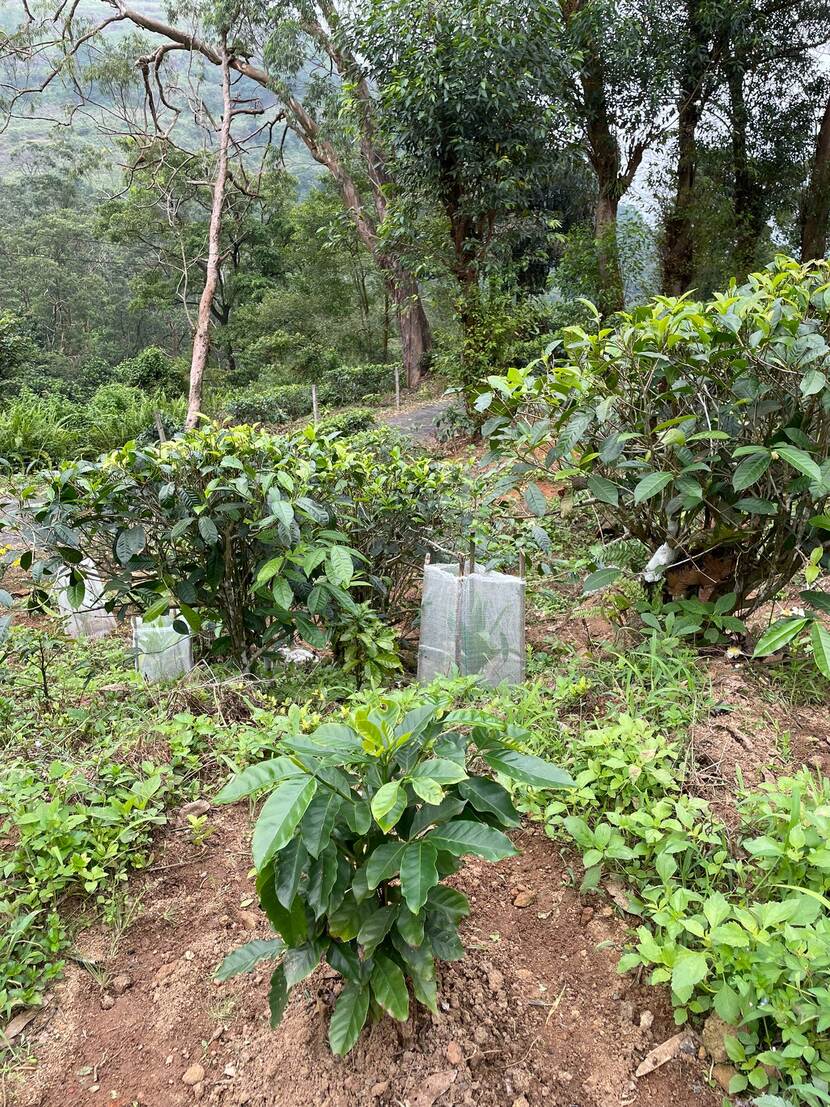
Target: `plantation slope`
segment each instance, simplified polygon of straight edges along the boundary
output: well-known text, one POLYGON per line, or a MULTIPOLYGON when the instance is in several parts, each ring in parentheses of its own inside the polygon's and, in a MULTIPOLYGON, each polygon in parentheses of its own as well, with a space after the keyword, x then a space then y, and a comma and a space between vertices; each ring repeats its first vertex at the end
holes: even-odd
POLYGON ((468 957, 441 969, 438 1019, 424 1012, 400 1028, 387 1020, 368 1031, 345 1061, 332 1057, 325 1039, 328 1010, 339 984, 324 966, 294 991, 282 1026, 271 1032, 267 1020, 267 974, 214 984, 209 975, 223 956, 243 939, 271 936, 251 896, 246 810, 242 805, 210 814, 216 832, 196 851, 184 829, 166 831, 153 869, 132 881, 131 894, 141 896, 141 914, 114 945, 112 931, 98 926, 79 936, 79 956, 88 959, 94 972, 74 962, 27 1033, 39 1065, 7 1090, 15 1107, 76 1107, 104 1103, 121 1107, 178 1107, 198 1101, 255 1107, 423 1107, 470 1104, 480 1107, 677 1107, 688 1104, 717 1107, 721 1099, 706 1087, 706 1071, 693 1050, 637 1081, 633 1073, 647 1052, 676 1033, 664 994, 614 971, 626 928, 601 899, 588 908, 571 886, 569 869, 554 844, 535 830, 519 832, 520 856, 494 866, 472 860, 457 880, 472 900, 472 912, 463 931, 468 957))

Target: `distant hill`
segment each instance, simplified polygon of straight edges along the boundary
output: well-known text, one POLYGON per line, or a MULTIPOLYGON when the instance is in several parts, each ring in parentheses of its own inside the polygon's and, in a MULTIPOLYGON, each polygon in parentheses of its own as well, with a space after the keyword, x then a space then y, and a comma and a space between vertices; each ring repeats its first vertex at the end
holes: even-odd
MULTIPOLYGON (((87 146, 100 151, 102 138, 92 119, 81 113, 71 114, 78 100, 73 90, 55 80, 44 93, 28 97, 26 104, 20 103, 6 131, 0 138, 0 178, 13 174, 20 159, 40 145, 49 146, 58 138, 80 148, 87 146)), ((297 180, 301 193, 307 191, 324 172, 310 155, 302 142, 290 131, 282 142, 282 129, 274 128, 274 141, 282 144, 282 158, 288 173, 297 180)), ((22 0, 0 0, 0 34, 12 34, 21 26, 22 0)), ((176 128, 177 141, 185 147, 202 145, 203 135, 183 114, 176 128)), ((219 85, 216 80, 200 91, 214 116, 218 118, 220 107, 219 85)), ((103 8, 94 0, 81 0, 76 13, 80 18, 101 19, 103 8)), ((142 12, 166 19, 165 5, 158 0, 138 0, 142 12)), ((242 95, 258 96, 267 106, 270 94, 257 85, 242 81, 238 87, 242 95)), ((135 34, 135 27, 115 23, 106 32, 114 41, 127 34, 135 34)), ((43 80, 48 70, 42 64, 26 75, 27 84, 32 86, 43 80)), ((104 109, 107 105, 106 95, 98 89, 99 102, 104 109)), ((106 165, 101 167, 103 178, 110 173, 106 165)), ((205 76, 210 77, 212 67, 207 67, 205 76)), ((150 42, 156 36, 146 36, 150 42)))

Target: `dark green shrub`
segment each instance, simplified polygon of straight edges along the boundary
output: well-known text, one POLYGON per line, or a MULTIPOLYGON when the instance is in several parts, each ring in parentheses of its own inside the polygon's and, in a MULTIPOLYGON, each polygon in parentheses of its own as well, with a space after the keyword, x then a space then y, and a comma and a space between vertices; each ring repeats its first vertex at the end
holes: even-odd
POLYGON ((311 387, 300 384, 289 384, 263 388, 251 386, 225 402, 224 410, 235 422, 246 423, 258 422, 268 425, 281 425, 286 422, 293 421, 311 413, 312 409, 311 387))
POLYGON ((280 960, 270 978, 269 1001, 272 1027, 281 1022, 291 987, 306 979, 324 959, 345 980, 329 1024, 329 1040, 334 1053, 345 1054, 354 1046, 367 1019, 387 1014, 403 1022, 409 1015, 410 986, 416 1000, 437 1014, 436 960, 456 960, 464 955, 457 924, 470 912, 466 896, 442 882, 471 854, 494 862, 518 853, 504 831, 520 824, 508 791, 495 781, 468 770, 474 756, 502 775, 541 788, 560 788, 572 784, 567 774, 546 762, 505 745, 502 724, 490 716, 466 712, 448 713, 448 702, 425 699, 408 711, 405 699, 392 696, 353 711, 346 721, 325 723, 311 734, 286 737, 281 743, 282 755, 242 771, 219 794, 217 801, 228 803, 269 790, 253 832, 252 846, 260 904, 280 937, 246 944, 229 955, 216 973, 222 981, 267 961, 280 960), (470 738, 458 728, 473 724, 470 738))
POLYGON ((239 355, 240 365, 249 378, 258 378, 263 383, 269 385, 299 380, 311 382, 319 379, 320 375, 336 368, 339 357, 334 349, 298 333, 277 330, 261 337, 246 347, 239 355))
POLYGON ((478 431, 479 421, 473 418, 462 404, 453 403, 437 418, 435 426, 435 433, 437 441, 443 443, 451 442, 456 439, 470 438, 478 431))
MULTIPOLYGON (((751 612, 772 598, 803 569, 808 585, 817 577, 830 517, 823 514, 830 492, 830 263, 803 265, 782 257, 769 268, 708 302, 663 298, 618 317, 616 327, 566 328, 561 348, 553 356, 494 380, 478 406, 497 412, 486 425, 497 451, 520 461, 510 472, 526 481, 529 464, 545 479, 569 480, 620 527, 640 539, 666 562, 650 571, 674 600, 696 596, 706 603, 733 594, 735 612, 751 612)), ((816 659, 830 677, 830 635, 810 617, 781 625, 764 643, 763 653, 780 647, 811 624, 816 659)), ((537 484, 531 482, 524 493, 529 511, 541 516, 548 508, 537 484)), ((801 598, 828 611, 830 602, 822 593, 807 591, 801 598)))
POLYGON ((147 348, 137 355, 119 364, 114 371, 115 377, 124 384, 149 392, 161 392, 175 396, 180 395, 184 392, 187 379, 187 368, 182 359, 175 359, 158 347, 153 346, 147 348))
POLYGON ((390 364, 368 364, 356 366, 341 366, 323 373, 318 381, 318 393, 321 404, 336 406, 365 402, 369 397, 394 391, 394 366, 390 364))
POLYGON ((417 603, 413 602, 413 587, 422 571, 425 555, 436 548, 453 549, 467 548, 473 518, 481 501, 480 490, 463 465, 437 464, 431 457, 414 452, 406 442, 396 445, 387 428, 366 432, 344 441, 337 438, 327 441, 315 434, 314 428, 308 428, 296 438, 307 443, 308 455, 315 465, 318 496, 326 502, 336 503, 338 523, 348 536, 349 544, 362 556, 361 566, 368 585, 356 592, 362 598, 371 598, 394 623, 406 625, 416 614, 417 603))
POLYGON ((176 607, 194 632, 204 631, 205 646, 247 668, 270 655, 298 631, 308 643, 322 648, 338 610, 355 606, 347 593, 356 571, 345 537, 336 530, 333 512, 312 496, 313 467, 288 441, 245 427, 231 429, 210 427, 190 432, 158 446, 140 448, 133 442, 104 462, 65 464, 40 485, 32 481, 23 488, 21 508, 32 513, 38 526, 43 559, 31 567, 36 580, 49 580, 60 567, 69 570, 71 587, 83 587, 82 557, 90 557, 102 572, 108 607, 116 611, 140 608, 150 619, 176 607))
POLYGON ((318 423, 317 432, 322 435, 336 434, 344 438, 350 438, 359 433, 372 429, 377 425, 374 413, 371 409, 363 408, 353 408, 325 418, 318 423))
POLYGON ((277 426, 288 422, 289 417, 286 412, 277 406, 277 402, 272 393, 245 390, 223 405, 223 411, 230 417, 233 422, 246 424, 259 423, 277 426))

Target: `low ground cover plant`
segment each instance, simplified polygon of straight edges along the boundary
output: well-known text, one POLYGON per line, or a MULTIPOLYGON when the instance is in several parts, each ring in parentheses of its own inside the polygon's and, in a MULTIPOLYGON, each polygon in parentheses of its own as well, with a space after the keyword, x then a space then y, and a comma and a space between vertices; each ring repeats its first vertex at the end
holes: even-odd
MULTIPOLYGON (((267 694, 242 686, 188 684, 189 712, 175 711, 180 700, 177 688, 150 691, 135 671, 125 643, 114 640, 70 641, 54 629, 13 628, 0 654, 0 712, 3 767, 0 780, 0 966, 0 1022, 5 1023, 19 1008, 39 1005, 49 982, 60 975, 76 928, 98 913, 115 926, 120 921, 129 875, 149 865, 157 831, 168 822, 169 810, 251 763, 274 756, 284 729, 295 733, 318 726, 322 716, 312 705, 284 704, 285 695, 303 694, 317 704, 332 703, 350 691, 332 687, 330 669, 306 675, 302 687, 288 674, 267 694), (226 694, 233 709, 230 720, 217 712, 226 694)), ((194 827, 194 835, 207 835, 210 825, 194 827)))
POLYGON ((416 1000, 437 1014, 436 962, 464 956, 457 925, 470 909, 466 896, 444 882, 469 854, 495 862, 517 852, 506 833, 520 822, 507 790, 499 782, 472 770, 474 756, 499 775, 539 788, 562 788, 571 783, 566 772, 507 743, 503 723, 480 711, 451 711, 447 698, 430 699, 428 692, 414 702, 411 695, 375 697, 352 711, 342 722, 327 722, 310 734, 283 738, 279 756, 246 769, 226 785, 216 799, 227 804, 252 795, 266 795, 253 832, 252 847, 260 904, 280 937, 248 943, 230 954, 216 972, 219 979, 227 979, 267 961, 276 961, 268 990, 272 1026, 280 1023, 291 990, 325 960, 345 981, 330 1020, 329 1040, 334 1053, 345 1054, 354 1046, 365 1023, 386 1014, 401 1021, 409 1017, 410 987, 416 1000))
MULTIPOLYGON (((496 452, 508 459, 507 482, 522 482, 528 511, 541 517, 549 506, 534 477, 569 482, 584 504, 641 540, 657 558, 649 574, 668 600, 729 601, 719 616, 745 616, 775 596, 802 570, 810 585, 818 576, 830 519, 825 513, 830 484, 830 264, 819 262, 802 265, 783 257, 739 287, 733 285, 707 302, 661 297, 618 318, 614 326, 567 327, 547 358, 492 380, 479 405, 494 412, 486 425, 496 452)), ((809 588, 802 592, 806 615, 783 622, 759 647, 759 654, 773 652, 803 631, 809 631, 817 664, 830 677, 830 635, 814 613, 830 611, 827 596, 809 588)), ((608 564, 604 584, 614 581, 615 565, 608 564)))
POLYGON ((740 795, 738 828, 730 832, 705 801, 684 791, 686 751, 681 741, 670 740, 644 720, 623 716, 619 721, 588 728, 571 742, 564 763, 575 779, 575 788, 546 802, 531 795, 529 807, 544 819, 550 836, 567 835, 581 851, 584 868, 582 891, 598 888, 604 879, 626 881, 614 894, 631 919, 641 919, 632 947, 620 961, 619 970, 646 969, 651 983, 670 986, 677 1023, 717 1015, 733 1072, 728 1089, 734 1093, 765 1090, 781 1097, 771 1103, 805 1103, 813 1107, 826 1101, 830 1064, 825 1002, 830 986, 830 881, 826 844, 830 783, 807 770, 740 795))

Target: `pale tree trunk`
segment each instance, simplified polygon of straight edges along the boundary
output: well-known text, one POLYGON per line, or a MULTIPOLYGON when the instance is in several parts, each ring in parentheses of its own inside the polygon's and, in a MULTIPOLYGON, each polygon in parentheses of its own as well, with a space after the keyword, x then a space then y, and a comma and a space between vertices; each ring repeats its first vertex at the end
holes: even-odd
MULTIPOLYGON (((432 334, 414 276, 397 261, 390 258, 379 249, 377 228, 386 206, 383 187, 388 182, 383 155, 375 139, 368 85, 359 81, 358 96, 365 110, 358 113, 360 132, 360 150, 367 176, 371 183, 375 211, 374 216, 367 212, 356 183, 329 140, 321 135, 319 125, 300 100, 290 95, 284 97, 283 101, 291 128, 305 145, 314 159, 329 169, 336 181, 348 213, 355 225, 360 239, 381 271, 397 309, 396 313, 401 336, 402 353, 408 381, 418 381, 423 367, 423 355, 432 348, 432 334)), ((189 32, 170 25, 157 18, 130 8, 125 0, 110 0, 124 19, 200 54, 215 65, 223 64, 265 88, 273 88, 267 72, 242 58, 228 57, 224 49, 221 55, 213 46, 189 32)), ((322 49, 327 52, 341 76, 350 80, 351 72, 349 62, 338 51, 330 36, 312 20, 309 25, 322 49)), ((334 13, 329 3, 324 6, 329 16, 334 13)))
POLYGON ((208 249, 205 284, 201 295, 193 342, 188 403, 185 428, 196 427, 202 404, 203 379, 210 347, 210 326, 212 305, 218 284, 221 258, 220 249, 221 227, 228 171, 228 154, 232 116, 232 108, 227 50, 223 41, 221 58, 223 101, 223 115, 220 134, 216 175, 214 182, 212 204, 209 226, 208 249))
POLYGON ((830 219, 830 99, 828 99, 820 123, 810 177, 803 196, 800 215, 801 231, 801 261, 824 259, 826 255, 828 226, 830 219))

